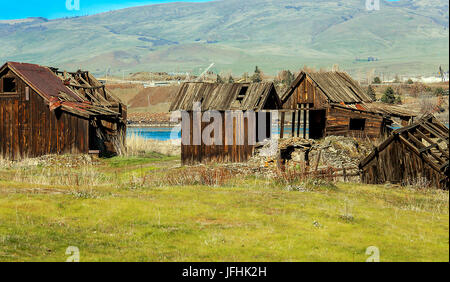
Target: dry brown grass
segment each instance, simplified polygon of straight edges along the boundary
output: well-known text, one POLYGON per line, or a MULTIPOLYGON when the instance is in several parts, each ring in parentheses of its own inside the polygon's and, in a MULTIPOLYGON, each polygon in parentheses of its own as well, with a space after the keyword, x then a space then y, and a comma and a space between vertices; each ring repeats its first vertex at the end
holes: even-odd
POLYGON ((127 156, 144 156, 150 153, 157 153, 162 154, 168 156, 177 156, 181 154, 181 150, 179 145, 171 141, 165 141, 149 140, 141 137, 136 134, 134 134, 127 138, 127 156))

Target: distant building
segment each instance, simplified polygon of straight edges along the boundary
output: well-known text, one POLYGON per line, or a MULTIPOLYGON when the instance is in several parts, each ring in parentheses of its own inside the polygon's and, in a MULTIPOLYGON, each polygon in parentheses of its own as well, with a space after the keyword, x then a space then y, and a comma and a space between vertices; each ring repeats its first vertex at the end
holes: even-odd
POLYGON ((52 68, 27 63, 7 62, 0 69, 0 157, 14 160, 29 157, 34 157, 49 154, 78 153, 99 153, 104 156, 123 153, 125 149, 126 117, 127 107, 87 71, 67 72, 52 68))

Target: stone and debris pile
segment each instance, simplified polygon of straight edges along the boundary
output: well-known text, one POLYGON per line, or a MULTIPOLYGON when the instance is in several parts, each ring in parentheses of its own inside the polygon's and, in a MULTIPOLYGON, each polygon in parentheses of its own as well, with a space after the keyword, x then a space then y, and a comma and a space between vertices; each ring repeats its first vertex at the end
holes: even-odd
POLYGON ((249 162, 250 166, 263 168, 264 167, 276 167, 278 161, 283 161, 288 165, 296 165, 303 163, 308 166, 315 167, 319 169, 328 167, 341 168, 356 168, 359 162, 373 150, 374 144, 369 140, 356 139, 351 137, 335 136, 329 136, 321 140, 309 140, 301 138, 291 138, 279 140, 277 146, 275 141, 267 142, 255 149, 255 154, 249 162))

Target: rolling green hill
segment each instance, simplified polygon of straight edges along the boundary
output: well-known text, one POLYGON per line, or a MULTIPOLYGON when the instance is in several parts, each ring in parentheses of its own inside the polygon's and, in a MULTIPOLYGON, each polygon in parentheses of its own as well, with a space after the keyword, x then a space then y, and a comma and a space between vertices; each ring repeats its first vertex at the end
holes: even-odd
POLYGON ((190 71, 197 73, 212 62, 216 64, 215 71, 231 71, 236 74, 252 70, 258 64, 266 73, 274 73, 285 68, 296 70, 303 66, 328 67, 335 64, 357 76, 374 69, 379 72, 407 74, 428 74, 436 71, 440 64, 448 69, 449 53, 449 11, 447 0, 403 0, 396 2, 382 1, 380 11, 366 11, 364 0, 222 0, 203 3, 174 3, 130 8, 89 16, 51 20, 36 18, 23 21, 0 21, 0 61, 12 60, 27 61, 73 69, 79 68, 88 69, 99 74, 110 68, 112 73, 139 71, 190 71), (367 62, 368 57, 378 58, 376 62, 367 62), (355 59, 364 58, 366 62, 355 59))

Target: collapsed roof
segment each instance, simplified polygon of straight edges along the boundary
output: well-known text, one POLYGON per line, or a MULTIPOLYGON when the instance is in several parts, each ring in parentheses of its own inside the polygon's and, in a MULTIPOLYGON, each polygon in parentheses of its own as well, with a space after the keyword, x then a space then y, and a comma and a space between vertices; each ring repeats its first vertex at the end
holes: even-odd
MULTIPOLYGON (((441 187, 448 187, 449 183, 449 128, 436 119, 433 115, 429 114, 423 117, 414 124, 402 128, 393 132, 393 134, 380 145, 359 164, 360 168, 364 170, 374 161, 394 142, 400 142, 410 153, 415 155, 420 159, 440 177, 436 184, 441 187)), ((396 174, 396 177, 411 177, 412 174, 421 173, 417 171, 409 171, 405 169, 392 170, 392 165, 384 162, 379 165, 377 161, 375 167, 379 172, 364 176, 371 182, 389 181, 391 174, 396 174)), ((395 162, 402 162, 402 159, 391 159, 393 156, 389 158, 395 162)))
POLYGON ((273 110, 281 108, 281 103, 273 83, 227 83, 223 84, 219 83, 206 83, 191 82, 184 83, 178 92, 175 99, 170 107, 170 111, 184 110, 189 111, 193 111, 194 103, 201 102, 201 111, 214 110, 224 111, 227 110, 273 110))
POLYGON ((72 72, 60 71, 56 68, 46 67, 34 64, 13 62, 8 62, 0 68, 1 71, 8 67, 13 72, 24 81, 35 91, 49 104, 50 110, 54 110, 60 108, 65 111, 84 117, 99 116, 121 117, 125 107, 118 98, 105 88, 105 86, 94 78, 89 72, 80 70, 76 72, 72 72))

